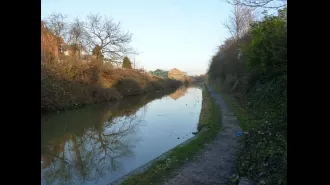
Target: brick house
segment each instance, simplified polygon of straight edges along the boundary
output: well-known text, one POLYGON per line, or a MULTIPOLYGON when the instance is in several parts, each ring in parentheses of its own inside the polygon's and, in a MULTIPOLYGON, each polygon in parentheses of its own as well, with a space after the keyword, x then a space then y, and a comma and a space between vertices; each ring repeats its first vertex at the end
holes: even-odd
POLYGON ((58 40, 55 35, 51 33, 51 31, 47 28, 43 22, 42 20, 41 22, 41 56, 43 60, 49 60, 53 58, 58 58, 60 54, 60 49, 57 42, 64 43, 63 39, 58 40))
POLYGON ((186 74, 178 69, 175 68, 171 70, 168 72, 168 78, 172 78, 177 80, 184 81, 186 80, 186 74))

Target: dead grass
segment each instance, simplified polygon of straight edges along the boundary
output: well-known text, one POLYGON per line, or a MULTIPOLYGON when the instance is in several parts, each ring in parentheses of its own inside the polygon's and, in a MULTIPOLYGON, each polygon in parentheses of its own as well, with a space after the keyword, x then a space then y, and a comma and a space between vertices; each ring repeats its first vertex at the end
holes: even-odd
POLYGON ((103 64, 98 61, 93 61, 89 63, 85 63, 75 60, 68 60, 63 62, 45 63, 41 64, 41 112, 55 111, 82 105, 105 101, 118 100, 126 96, 137 95, 147 92, 158 91, 179 87, 182 83, 177 80, 160 78, 142 73, 136 70, 125 69, 114 69, 110 64, 103 64))

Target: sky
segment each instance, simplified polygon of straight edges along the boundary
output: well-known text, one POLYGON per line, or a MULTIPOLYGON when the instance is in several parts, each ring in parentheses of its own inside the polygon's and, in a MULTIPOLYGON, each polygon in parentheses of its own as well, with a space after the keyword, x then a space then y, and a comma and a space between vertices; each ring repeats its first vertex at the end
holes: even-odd
POLYGON ((204 74, 208 67, 209 62, 212 56, 216 51, 218 46, 229 36, 229 32, 224 28, 223 23, 229 15, 231 6, 220 0, 195 1, 189 0, 42 0, 41 9, 41 17, 44 18, 53 12, 66 14, 72 21, 76 17, 83 19, 90 13, 98 13, 121 23, 121 28, 132 33, 132 39, 131 46, 140 53, 132 59, 138 67, 142 67, 147 70, 153 70, 160 69, 169 70, 173 68, 177 68, 188 73, 190 75, 204 74))

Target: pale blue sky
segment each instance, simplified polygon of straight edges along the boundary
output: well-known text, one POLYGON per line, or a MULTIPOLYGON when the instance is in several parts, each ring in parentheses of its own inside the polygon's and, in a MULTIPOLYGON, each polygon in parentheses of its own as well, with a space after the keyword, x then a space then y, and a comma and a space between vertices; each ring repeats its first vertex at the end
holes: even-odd
POLYGON ((228 31, 224 28, 222 24, 227 17, 230 11, 230 6, 220 0, 207 0, 203 1, 199 0, 194 1, 190 0, 42 0, 42 19, 49 14, 55 12, 66 14, 72 19, 76 17, 83 19, 90 13, 99 13, 120 22, 123 30, 129 30, 133 35, 131 44, 140 54, 135 57, 136 63, 139 67, 143 67, 147 70, 178 68, 191 74, 201 74, 206 72, 210 58, 216 51, 216 49, 229 35, 228 31))

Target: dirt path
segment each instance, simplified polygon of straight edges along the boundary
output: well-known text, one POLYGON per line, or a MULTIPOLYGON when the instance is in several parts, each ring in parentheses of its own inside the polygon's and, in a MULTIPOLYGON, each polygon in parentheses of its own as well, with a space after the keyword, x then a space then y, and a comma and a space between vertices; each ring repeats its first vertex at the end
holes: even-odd
POLYGON ((229 109, 229 108, 224 101, 223 97, 215 92, 211 87, 208 87, 210 94, 214 99, 216 103, 220 107, 222 115, 222 126, 220 131, 212 143, 207 144, 204 150, 196 155, 195 159, 186 163, 179 169, 173 172, 170 179, 163 183, 163 185, 208 185, 225 184, 228 180, 229 176, 234 169, 234 165, 235 155, 238 150, 240 146, 238 141, 239 137, 236 136, 236 132, 242 131, 238 121, 233 113, 229 109))

